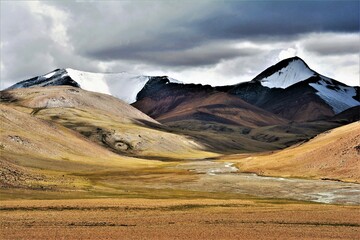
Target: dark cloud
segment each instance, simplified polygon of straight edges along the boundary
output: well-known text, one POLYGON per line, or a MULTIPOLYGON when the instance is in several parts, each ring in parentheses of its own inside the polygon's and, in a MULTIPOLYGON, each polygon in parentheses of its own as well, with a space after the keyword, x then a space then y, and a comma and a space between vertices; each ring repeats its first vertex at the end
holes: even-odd
POLYGON ((209 38, 242 38, 272 36, 287 36, 297 34, 313 32, 324 32, 328 31, 335 32, 359 32, 359 1, 260 1, 239 1, 237 2, 231 2, 227 4, 218 11, 208 15, 196 22, 190 24, 189 27, 194 28, 201 34, 209 38))
POLYGON ((303 44, 304 49, 310 52, 313 52, 319 55, 343 55, 356 53, 360 53, 360 35, 355 35, 341 36, 335 36, 323 37, 313 38, 309 40, 306 40, 303 44))
POLYGON ((153 49, 146 50, 129 47, 131 48, 126 47, 112 48, 90 53, 89 56, 96 58, 101 58, 109 60, 113 60, 122 58, 135 61, 139 59, 150 64, 156 64, 166 66, 172 66, 176 67, 187 66, 187 67, 214 64, 226 59, 232 59, 238 57, 242 57, 256 55, 262 51, 253 47, 243 47, 241 48, 233 46, 229 46, 228 43, 224 42, 225 43, 211 44, 189 49, 179 50, 175 46, 173 50, 166 48, 159 51, 153 51, 153 49))
POLYGON ((148 56, 149 63, 153 61, 160 64, 171 66, 185 66, 189 67, 194 66, 202 66, 206 65, 215 64, 221 61, 226 60, 232 59, 240 57, 253 56, 257 55, 261 52, 259 49, 251 48, 234 48, 223 46, 221 47, 207 46, 200 48, 190 49, 186 51, 171 51, 164 54, 152 54, 148 56))
MULTIPOLYGON (((185 1, 179 4, 172 2, 140 2, 137 9, 134 4, 127 2, 116 3, 112 2, 107 4, 99 3, 86 3, 74 4, 58 2, 52 3, 70 13, 72 22, 68 29, 68 33, 78 53, 87 57, 107 61, 117 59, 137 59, 141 61, 151 54, 158 56, 154 60, 160 64, 167 63, 159 60, 168 58, 168 51, 179 51, 190 50, 202 45, 219 40, 237 39, 262 40, 272 38, 276 40, 292 38, 296 35, 304 33, 328 31, 355 32, 359 30, 359 13, 353 9, 359 9, 359 1, 331 1, 327 2, 321 1, 249 1, 207 2, 193 3, 189 1, 185 1)), ((178 60, 181 65, 191 65, 192 61, 186 63, 182 60, 178 60)), ((217 60, 214 59, 203 62, 207 64, 217 60)), ((183 60, 193 58, 184 56, 183 60)), ((175 60, 170 63, 176 64, 175 60)))

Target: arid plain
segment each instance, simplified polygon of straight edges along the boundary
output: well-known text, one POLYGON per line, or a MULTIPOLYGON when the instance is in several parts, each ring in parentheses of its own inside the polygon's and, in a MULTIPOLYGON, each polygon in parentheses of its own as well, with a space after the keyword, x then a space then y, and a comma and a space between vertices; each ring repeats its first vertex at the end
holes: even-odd
POLYGON ((360 224, 358 207, 302 203, 282 200, 273 200, 237 199, 215 200, 209 195, 190 200, 178 199, 123 199, 59 200, 39 201, 35 200, 1 201, 1 239, 8 239, 331 239, 358 239, 360 224))

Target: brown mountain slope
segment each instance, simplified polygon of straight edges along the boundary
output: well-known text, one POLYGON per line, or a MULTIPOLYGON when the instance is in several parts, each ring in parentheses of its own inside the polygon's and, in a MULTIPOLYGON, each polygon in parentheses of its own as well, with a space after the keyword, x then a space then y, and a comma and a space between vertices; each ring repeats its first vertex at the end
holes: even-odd
POLYGON ((318 81, 316 77, 307 79, 307 81, 303 81, 295 84, 285 89, 281 89, 279 92, 274 91, 268 97, 267 102, 258 106, 279 116, 286 118, 293 121, 302 122, 327 119, 331 117, 335 114, 331 107, 322 99, 316 94, 316 90, 309 85, 309 83, 318 81))
POLYGON ((158 82, 154 81, 143 89, 138 96, 138 101, 132 105, 152 117, 170 127, 170 131, 186 134, 191 136, 204 145, 210 150, 222 153, 260 152, 281 149, 302 141, 309 139, 319 133, 338 126, 342 124, 334 122, 326 122, 292 123, 276 115, 246 102, 236 96, 226 93, 217 91, 209 86, 205 86, 190 84, 185 85, 162 82, 158 82))
POLYGON ((360 120, 360 106, 357 106, 350 108, 338 114, 331 118, 332 121, 336 121, 344 123, 351 123, 360 120))
POLYGON ((226 157, 227 160, 231 159, 238 160, 238 165, 241 170, 254 172, 265 175, 293 177, 305 177, 314 178, 337 179, 347 181, 360 182, 360 122, 355 122, 350 124, 328 131, 319 135, 315 138, 301 145, 285 149, 271 154, 267 154, 247 156, 235 155, 226 157))
POLYGON ((287 123, 287 121, 271 113, 249 104, 237 97, 226 93, 218 92, 200 92, 200 94, 188 94, 188 96, 180 95, 181 96, 172 95, 156 100, 147 97, 140 100, 132 105, 154 118, 160 122, 165 123, 187 120, 197 120, 205 122, 215 122, 225 124, 236 125, 240 126, 253 127, 283 124, 287 123), (174 106, 170 109, 165 109, 167 106, 174 106))
POLYGON ((95 110, 100 112, 105 115, 112 115, 118 121, 129 123, 134 123, 138 118, 140 124, 145 121, 151 123, 159 123, 142 112, 138 111, 128 104, 112 96, 83 90, 82 89, 68 86, 55 86, 57 87, 33 88, 27 88, 4 91, 1 92, 1 99, 3 103, 10 103, 21 106, 39 110, 55 108, 73 108, 95 110))
POLYGON ((293 121, 301 122, 319 120, 323 120, 328 118, 334 116, 334 112, 330 106, 316 94, 316 90, 309 85, 310 82, 316 81, 316 79, 310 79, 309 80, 297 83, 285 89, 277 88, 270 88, 262 86, 260 82, 246 82, 238 84, 229 90, 229 86, 219 88, 224 91, 227 91, 231 94, 233 94, 241 98, 245 101, 267 111, 277 115, 280 117, 293 121))
POLYGON ((118 99, 108 95, 85 91, 77 88, 62 86, 55 87, 19 89, 3 92, 1 93, 3 103, 11 107, 21 106, 20 110, 27 112, 38 118, 57 123, 80 133, 91 141, 122 155, 150 158, 190 158, 204 156, 211 156, 211 154, 201 151, 201 146, 185 136, 169 133, 161 129, 161 125, 157 122, 143 113, 133 107, 118 99))

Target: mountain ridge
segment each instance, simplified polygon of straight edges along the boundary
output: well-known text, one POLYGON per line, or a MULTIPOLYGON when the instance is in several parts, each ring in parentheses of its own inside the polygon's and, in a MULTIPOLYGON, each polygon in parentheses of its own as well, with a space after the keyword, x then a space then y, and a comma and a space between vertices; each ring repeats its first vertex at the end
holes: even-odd
MULTIPOLYGON (((61 69, 56 69, 48 73, 18 82, 4 90, 10 90, 20 88, 36 87, 57 86, 66 85, 81 88, 85 90, 112 95, 128 103, 135 102, 137 93, 143 88, 146 83, 154 77, 152 76, 138 75, 126 72, 112 73, 100 73, 81 71, 70 68, 65 68, 61 69)), ((182 83, 180 81, 164 76, 170 82, 182 83)))
MULTIPOLYGON (((281 61, 263 71, 250 81, 228 86, 215 86, 196 84, 185 84, 166 76, 153 76, 135 75, 124 72, 120 73, 96 73, 84 72, 72 69, 58 69, 46 74, 20 82, 8 88, 9 89, 40 86, 65 85, 84 88, 86 90, 104 93, 112 95, 129 103, 134 103, 144 98, 151 98, 154 104, 163 97, 173 95, 181 89, 197 94, 223 92, 236 96, 257 107, 292 121, 311 121, 331 117, 349 108, 360 105, 360 87, 352 87, 340 82, 322 75, 314 71, 299 57, 292 57, 281 61)), ((162 106, 163 110, 171 111, 170 106, 162 106)), ((158 117, 150 113, 150 117, 158 117)), ((139 110, 143 111, 140 106, 139 110)), ((149 103, 145 104, 149 107, 149 103)))

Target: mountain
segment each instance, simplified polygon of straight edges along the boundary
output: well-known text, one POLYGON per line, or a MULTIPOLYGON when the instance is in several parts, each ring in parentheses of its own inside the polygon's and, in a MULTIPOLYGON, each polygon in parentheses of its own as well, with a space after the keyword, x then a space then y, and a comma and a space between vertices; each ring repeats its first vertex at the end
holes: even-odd
MULTIPOLYGON (((150 158, 156 157, 177 158, 185 159, 190 157, 208 155, 201 149, 205 148, 188 137, 165 131, 161 124, 128 104, 116 98, 109 95, 86 91, 79 88, 68 86, 53 86, 44 88, 27 88, 1 91, 1 104, 11 107, 52 124, 60 125, 79 133, 91 141, 111 151, 119 154, 123 156, 150 158)), ((27 118, 23 117, 22 121, 26 124, 27 118)), ((6 133, 12 129, 1 129, 6 133)))
POLYGON ((148 82, 138 95, 138 101, 132 105, 141 111, 163 123, 173 122, 187 120, 197 120, 205 122, 212 122, 249 127, 253 127, 282 124, 286 124, 287 120, 281 118, 271 113, 250 104, 237 97, 227 93, 215 91, 212 87, 192 84, 181 84, 171 83, 166 79, 153 79, 148 82))
MULTIPOLYGON (((49 73, 16 83, 8 88, 8 90, 20 88, 56 86, 66 85, 70 86, 79 87, 85 90, 108 94, 116 97, 128 103, 132 103, 136 101, 136 97, 139 91, 143 88, 146 83, 155 77, 131 74, 126 72, 116 73, 94 73, 76 70, 69 68, 64 69, 57 69, 49 73)), ((171 82, 181 83, 174 79, 168 78, 171 82)))
POLYGON ((166 78, 157 78, 148 82, 138 94, 138 101, 132 104, 135 107, 169 127, 174 131, 180 132, 191 136, 209 148, 209 150, 221 153, 248 152, 254 152, 280 149, 291 145, 297 142, 306 140, 321 132, 340 125, 337 121, 332 122, 326 121, 307 123, 293 123, 270 112, 255 106, 244 101, 240 98, 228 92, 221 91, 208 85, 192 84, 178 84, 169 82, 166 78))
MULTIPOLYGON (((309 68, 307 64, 298 57, 293 57, 282 61, 268 68, 257 76, 251 81, 229 86, 212 87, 208 85, 182 84, 171 83, 165 80, 161 81, 149 81, 139 93, 136 100, 141 101, 145 98, 151 98, 153 103, 141 104, 133 104, 151 116, 157 118, 150 109, 161 109, 163 115, 165 110, 163 96, 170 96, 174 99, 179 97, 184 98, 185 95, 181 89, 186 90, 191 92, 191 97, 201 95, 205 92, 212 93, 223 92, 234 95, 251 104, 266 111, 288 120, 302 122, 326 119, 349 108, 360 105, 359 94, 360 92, 359 87, 352 87, 319 74, 309 68), (146 105, 146 109, 141 108, 146 105), (156 97, 157 94, 162 97, 156 97)), ((170 111, 174 111, 172 106, 170 111)))
POLYGON ((356 119, 356 109, 346 115, 339 113, 360 104, 357 99, 359 88, 347 86, 337 81, 323 76, 310 69, 302 59, 295 57, 283 61, 265 70, 251 81, 230 86, 213 87, 209 85, 172 83, 165 78, 157 78, 147 82, 142 90, 138 93, 136 102, 132 105, 160 122, 172 128, 192 136, 213 150, 224 152, 248 151, 252 152, 279 149, 292 145, 297 142, 305 141, 326 130, 351 122, 356 119), (349 116, 349 120, 343 120, 345 116, 349 116), (268 83, 273 81, 271 88, 268 83), (340 117, 335 118, 338 112, 340 117), (281 76, 278 80, 275 76, 281 76))

